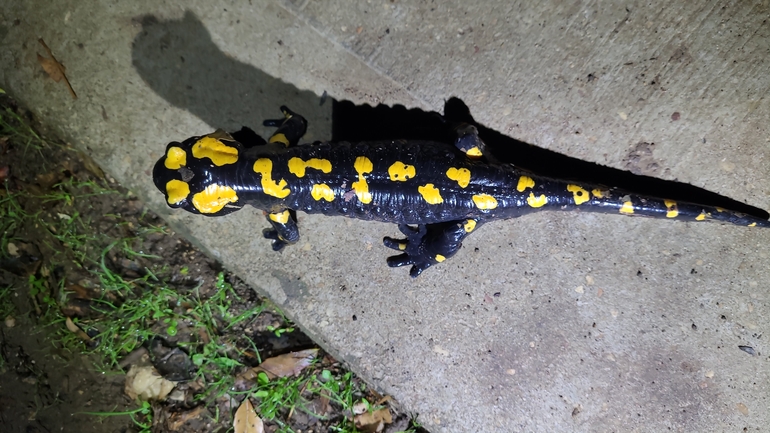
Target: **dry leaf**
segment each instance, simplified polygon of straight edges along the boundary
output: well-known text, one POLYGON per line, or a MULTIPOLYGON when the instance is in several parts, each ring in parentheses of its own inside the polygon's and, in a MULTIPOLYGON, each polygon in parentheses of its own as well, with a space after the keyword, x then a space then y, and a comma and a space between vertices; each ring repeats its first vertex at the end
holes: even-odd
POLYGON ((241 404, 235 414, 233 422, 234 433, 263 433, 264 431, 263 422, 256 413, 253 406, 247 397, 241 404))
POLYGON ((37 59, 47 74, 57 83, 63 79, 64 80, 73 99, 78 99, 65 73, 66 69, 64 65, 57 61, 52 52, 42 38, 38 41, 44 48, 50 57, 50 59, 37 54, 37 59))
POLYGON ((175 383, 164 378, 151 366, 139 366, 133 365, 130 369, 126 376, 126 381, 124 391, 131 398, 135 400, 138 398, 142 401, 153 400, 163 400, 171 391, 175 387, 175 383))
POLYGON ((70 317, 66 317, 65 322, 67 329, 71 332, 76 334, 82 340, 90 343, 94 341, 76 324, 72 321, 70 317))
POLYGON ((381 432, 384 428, 385 424, 388 424, 392 423, 392 417, 388 408, 382 408, 372 412, 367 412, 354 416, 354 422, 357 429, 364 433, 370 433, 381 432))
POLYGON ((303 369, 310 365, 316 356, 319 349, 307 349, 302 351, 285 354, 267 359, 258 366, 251 369, 252 374, 249 378, 245 372, 243 376, 250 379, 256 376, 260 371, 264 371, 270 379, 278 377, 295 376, 299 374, 303 369))

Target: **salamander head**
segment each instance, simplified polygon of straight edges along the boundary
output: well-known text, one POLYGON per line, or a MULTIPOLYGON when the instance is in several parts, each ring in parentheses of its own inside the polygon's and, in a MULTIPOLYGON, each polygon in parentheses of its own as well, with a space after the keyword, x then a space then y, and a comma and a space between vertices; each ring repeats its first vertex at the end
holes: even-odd
POLYGON ((210 216, 220 216, 236 211, 243 206, 234 188, 228 184, 234 178, 236 163, 242 154, 243 146, 222 130, 204 136, 192 137, 182 142, 172 142, 167 145, 165 154, 156 163, 153 170, 153 180, 157 188, 165 195, 167 204, 173 208, 182 208, 192 213, 210 216))

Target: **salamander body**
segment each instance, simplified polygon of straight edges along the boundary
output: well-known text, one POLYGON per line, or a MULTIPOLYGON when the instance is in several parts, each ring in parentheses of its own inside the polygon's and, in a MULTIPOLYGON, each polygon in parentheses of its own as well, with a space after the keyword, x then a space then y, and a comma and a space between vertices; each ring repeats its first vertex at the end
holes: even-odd
POLYGON ((411 265, 410 275, 416 277, 427 268, 452 256, 460 249, 463 239, 485 222, 492 220, 514 218, 539 210, 577 210, 693 221, 711 220, 746 226, 770 227, 770 221, 720 208, 638 195, 613 188, 540 177, 507 164, 497 162, 482 142, 473 126, 460 125, 454 146, 444 143, 413 140, 350 143, 346 142, 317 142, 313 144, 296 145, 306 130, 305 119, 282 106, 283 119, 265 121, 266 125, 279 127, 266 143, 238 139, 246 132, 230 134, 220 131, 168 144, 165 155, 156 163, 153 173, 154 183, 164 195, 169 206, 208 216, 225 215, 248 205, 264 210, 272 227, 263 231, 276 251, 300 239, 294 211, 396 223, 407 239, 384 238, 385 246, 400 251, 399 255, 387 258, 390 267, 411 265))

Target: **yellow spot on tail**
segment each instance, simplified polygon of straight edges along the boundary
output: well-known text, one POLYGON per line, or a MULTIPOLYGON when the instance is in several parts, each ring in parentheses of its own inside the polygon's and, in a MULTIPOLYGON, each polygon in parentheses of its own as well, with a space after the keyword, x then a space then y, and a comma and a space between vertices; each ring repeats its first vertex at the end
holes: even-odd
POLYGON ((594 189, 590 192, 597 198, 602 198, 606 195, 606 191, 602 190, 597 188, 598 189, 594 189))
POLYGON ((528 205, 534 208, 538 208, 544 206, 547 202, 548 201, 546 195, 542 194, 538 197, 536 197, 532 191, 527 199, 527 201, 528 205))
POLYGON ((484 194, 477 195, 473 195, 472 199, 477 208, 482 210, 486 210, 493 209, 497 207, 498 203, 496 199, 490 195, 484 194))
POLYGON ((190 193, 190 189, 189 185, 185 182, 178 180, 170 180, 166 185, 166 192, 168 196, 167 200, 169 204, 175 205, 187 198, 190 193))
POLYGON ((326 184, 314 184, 311 191, 311 196, 317 201, 323 199, 329 202, 333 201, 335 197, 334 191, 326 184))
POLYGON ((268 218, 273 221, 279 223, 284 224, 288 222, 290 217, 290 213, 288 210, 284 210, 284 211, 276 213, 270 213, 268 214, 268 218))
POLYGON ((469 219, 465 221, 464 228, 464 229, 466 233, 469 233, 474 230, 477 224, 475 220, 469 219))
POLYGON ((426 185, 418 187, 418 191, 424 199, 428 204, 439 204, 444 201, 440 194, 439 189, 435 188, 433 184, 426 184, 426 185))
POLYGON ((477 147, 472 147, 465 152, 468 156, 473 158, 477 158, 482 156, 482 154, 481 150, 477 147))
POLYGON ((446 171, 446 176, 451 180, 456 181, 461 188, 467 187, 469 183, 471 174, 467 168, 457 168, 451 167, 446 171))
POLYGON ((669 218, 673 218, 677 217, 679 213, 677 204, 675 201, 669 200, 664 200, 664 205, 666 206, 667 210, 666 217, 669 218))
POLYGON ((629 201, 625 201, 619 210, 620 213, 625 214, 629 214, 629 215, 634 213, 634 209, 633 204, 629 199, 629 201))
POLYGON ((442 255, 438 254, 435 256, 435 260, 438 262, 442 262, 446 260, 446 257, 442 255))
POLYGON ((758 224, 755 222, 751 222, 753 223, 748 224, 748 227, 754 227, 758 224))
POLYGON ((287 147, 290 145, 289 141, 285 135, 286 134, 280 133, 276 133, 270 137, 268 141, 271 143, 280 143, 287 147))
POLYGON ((527 188, 531 188, 535 186, 535 183, 533 179, 527 176, 521 176, 516 187, 517 191, 522 192, 526 190, 527 188))
POLYGON ((301 158, 293 157, 288 162, 288 170, 299 178, 305 177, 306 168, 310 168, 322 171, 324 173, 330 173, 332 169, 331 163, 329 160, 316 158, 312 158, 307 161, 303 161, 301 158))
POLYGON ((235 163, 238 159, 238 150, 234 147, 226 145, 223 141, 213 137, 206 136, 198 140, 192 147, 192 153, 194 157, 199 159, 208 158, 217 166, 221 166, 235 163))
POLYGON ((358 174, 358 181, 352 183, 352 188, 361 203, 367 204, 372 201, 372 196, 368 189, 368 185, 366 180, 364 174, 372 172, 373 166, 371 160, 364 156, 358 156, 354 163, 354 168, 358 174))
POLYGON ((397 161, 390 166, 388 170, 389 175, 391 181, 405 181, 415 176, 415 167, 411 165, 404 164, 403 162, 397 161))
POLYGON ((166 168, 172 170, 176 170, 186 165, 186 153, 183 149, 174 146, 168 149, 165 160, 164 164, 166 168))
POLYGON ((202 191, 193 195, 192 203, 197 210, 205 214, 210 214, 218 212, 228 203, 237 202, 238 198, 234 189, 228 186, 215 184, 211 184, 202 191))
POLYGON ((577 185, 569 184, 567 186, 567 190, 573 193, 573 198, 577 206, 585 202, 590 200, 590 195, 587 190, 577 185))
POLYGON ((702 221, 706 219, 709 215, 704 211, 702 211, 699 215, 694 218, 698 221, 702 221))
POLYGON ((261 185, 264 193, 277 198, 284 198, 289 195, 291 191, 287 187, 287 182, 283 179, 277 182, 272 179, 272 166, 273 164, 271 160, 267 158, 261 158, 256 160, 253 166, 253 170, 257 173, 261 174, 261 185))

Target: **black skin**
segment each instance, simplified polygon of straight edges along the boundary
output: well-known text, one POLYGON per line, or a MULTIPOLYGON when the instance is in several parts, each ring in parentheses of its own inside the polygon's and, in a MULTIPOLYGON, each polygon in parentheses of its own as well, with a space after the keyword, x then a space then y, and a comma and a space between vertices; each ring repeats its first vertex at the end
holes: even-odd
POLYGON ((643 196, 604 186, 580 184, 542 177, 497 161, 479 137, 475 127, 466 123, 457 126, 454 146, 431 141, 399 140, 376 142, 320 142, 298 145, 307 128, 306 119, 283 106, 284 118, 265 120, 264 125, 278 127, 267 143, 247 127, 230 135, 222 131, 168 144, 165 155, 154 165, 153 180, 171 207, 209 216, 223 216, 248 204, 264 211, 271 226, 262 232, 276 252, 299 240, 296 211, 396 223, 406 239, 383 238, 384 245, 401 253, 386 260, 390 267, 411 266, 410 275, 415 278, 426 269, 455 255, 466 237, 486 221, 518 217, 539 210, 578 210, 693 221, 711 220, 746 226, 770 227, 769 220, 714 207, 643 196))

